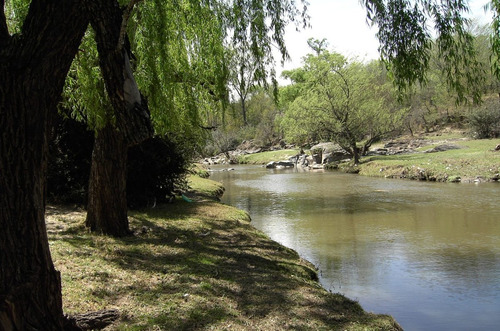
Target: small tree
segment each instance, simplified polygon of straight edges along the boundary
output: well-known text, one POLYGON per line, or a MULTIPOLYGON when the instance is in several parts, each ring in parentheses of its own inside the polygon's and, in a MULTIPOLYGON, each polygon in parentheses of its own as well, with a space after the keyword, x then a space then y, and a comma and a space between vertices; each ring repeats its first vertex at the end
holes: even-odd
POLYGON ((309 54, 304 60, 304 66, 293 71, 283 73, 299 87, 297 96, 286 111, 282 124, 286 135, 292 139, 317 138, 336 141, 352 158, 354 163, 358 163, 361 155, 365 153, 374 142, 397 129, 400 125, 404 109, 392 106, 396 104, 391 96, 391 86, 381 73, 382 68, 375 63, 367 65, 348 59, 339 54, 324 50, 315 55, 309 54))

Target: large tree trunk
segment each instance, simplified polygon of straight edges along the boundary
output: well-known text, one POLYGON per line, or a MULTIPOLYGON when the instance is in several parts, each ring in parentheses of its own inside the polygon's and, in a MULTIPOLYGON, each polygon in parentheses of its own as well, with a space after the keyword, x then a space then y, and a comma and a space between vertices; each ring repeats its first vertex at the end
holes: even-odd
POLYGON ((124 139, 114 127, 108 125, 103 129, 99 130, 95 140, 93 153, 88 195, 88 203, 86 225, 93 231, 100 232, 115 236, 123 236, 130 234, 127 215, 126 186, 127 145, 124 139))
POLYGON ((89 3, 88 8, 91 18, 91 24, 96 34, 96 41, 99 54, 100 65, 116 121, 114 125, 109 124, 103 129, 98 131, 94 147, 90 180, 89 185, 89 198, 86 225, 93 231, 100 232, 116 236, 123 236, 130 232, 128 227, 126 193, 126 168, 127 148, 148 138, 153 134, 153 130, 147 105, 139 91, 131 70, 129 49, 127 39, 120 36, 125 32, 120 29, 122 25, 122 12, 116 0, 103 0, 89 3), (119 43, 121 39, 125 41, 124 45, 119 43))
POLYGON ((4 1, 0 2, 0 185, 0 330, 59 330, 63 328, 64 318, 63 314, 60 278, 52 263, 44 220, 45 204, 45 184, 48 150, 47 141, 52 118, 56 115, 56 106, 60 98, 65 78, 80 43, 88 22, 77 1, 46 0, 42 1, 33 0, 20 35, 11 39, 4 23, 3 7, 4 1))

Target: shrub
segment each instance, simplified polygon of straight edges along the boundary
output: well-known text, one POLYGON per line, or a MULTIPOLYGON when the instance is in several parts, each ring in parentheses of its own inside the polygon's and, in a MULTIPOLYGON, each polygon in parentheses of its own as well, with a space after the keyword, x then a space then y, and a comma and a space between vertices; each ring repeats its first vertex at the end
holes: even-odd
POLYGON ((500 137, 500 103, 491 101, 490 102, 486 102, 481 106, 471 111, 468 117, 468 121, 470 128, 471 133, 474 137, 480 139, 500 137))
MULTIPOLYGON (((127 169, 127 197, 129 208, 141 208, 165 201, 177 190, 186 186, 185 175, 191 158, 191 154, 185 145, 166 137, 155 137, 129 149, 127 169)), ((88 130, 86 124, 67 117, 62 117, 57 120, 53 133, 53 138, 49 145, 50 155, 48 165, 47 196, 49 201, 55 203, 73 203, 86 205, 87 201, 88 186, 94 137, 93 132, 88 130)))
POLYGON ((128 207, 137 209, 149 206, 153 206, 157 203, 165 202, 179 190, 183 189, 187 186, 185 177, 191 158, 186 146, 167 137, 153 137, 138 145, 129 149, 128 159, 127 194, 128 207))

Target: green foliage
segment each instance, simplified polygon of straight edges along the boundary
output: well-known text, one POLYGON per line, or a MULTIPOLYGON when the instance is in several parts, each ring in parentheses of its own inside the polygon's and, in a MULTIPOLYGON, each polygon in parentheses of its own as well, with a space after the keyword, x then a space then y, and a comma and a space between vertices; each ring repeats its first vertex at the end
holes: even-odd
POLYGON ((469 123, 471 134, 476 138, 480 139, 491 138, 495 138, 500 136, 500 105, 498 100, 489 100, 481 106, 474 109, 468 114, 467 118, 469 123))
MULTIPOLYGON (((185 143, 175 140, 171 137, 155 137, 129 149, 128 159, 127 200, 131 208, 141 208, 165 201, 178 190, 186 188, 185 174, 192 158, 192 148, 185 143)), ((87 125, 68 116, 59 118, 54 130, 53 137, 50 146, 50 156, 48 166, 47 194, 51 202, 66 203, 86 204, 94 134, 87 129, 87 125)))
POLYGON ((467 95, 471 96, 475 102, 479 102, 481 93, 480 89, 484 72, 477 58, 472 36, 467 28, 468 22, 464 14, 470 10, 466 1, 460 1, 394 0, 363 0, 367 13, 367 18, 380 29, 377 34, 380 44, 381 57, 386 63, 400 92, 405 92, 417 83, 424 84, 427 80, 426 72, 429 68, 429 63, 433 46, 437 50, 439 57, 445 60, 441 69, 447 80, 448 86, 455 91, 459 102, 465 102, 467 95), (435 41, 430 29, 432 23, 436 34, 435 41))
POLYGON ((114 121, 114 116, 110 102, 106 94, 104 82, 99 65, 97 47, 94 39, 95 35, 92 29, 88 29, 80 46, 80 51, 75 58, 73 62, 68 75, 63 93, 63 107, 71 110, 71 116, 81 121, 86 122, 89 128, 93 130, 97 130, 104 127, 108 123, 114 121))
POLYGON ((156 130, 161 133, 176 131, 196 139, 201 133, 200 127, 204 116, 221 108, 221 104, 226 98, 225 83, 228 75, 225 63, 225 52, 224 43, 225 31, 221 29, 220 21, 217 13, 203 3, 191 1, 176 1, 170 2, 155 1, 142 3, 138 6, 130 26, 129 32, 133 51, 137 54, 136 73, 137 83, 147 98, 156 130))
POLYGON ((500 0, 491 0, 487 7, 489 9, 493 12, 493 18, 491 26, 492 30, 490 37, 491 46, 493 55, 491 59, 493 64, 492 66, 494 75, 500 80, 500 0))
MULTIPOLYGON (((431 51, 427 76, 427 80, 425 85, 416 85, 411 88, 408 97, 404 102, 411 108, 405 120, 405 124, 410 133, 424 129, 427 133, 438 127, 445 125, 455 125, 464 122, 466 111, 466 107, 456 102, 459 97, 456 91, 450 88, 447 82, 448 78, 443 73, 443 68, 447 59, 442 57, 436 48, 431 51)), ((491 51, 488 38, 490 31, 489 26, 482 26, 472 23, 469 27, 471 33, 474 37, 473 43, 477 57, 477 63, 483 76, 482 84, 475 86, 484 95, 489 95, 498 91, 498 79, 489 71, 491 51)), ((469 101, 473 101, 472 96, 469 101)))
MULTIPOLYGON (((308 16, 297 8, 294 1, 282 1, 274 0, 266 2, 244 0, 232 1, 204 1, 185 0, 167 1, 138 1, 128 22, 128 36, 130 43, 130 51, 134 54, 133 65, 135 78, 141 91, 147 99, 156 132, 162 134, 182 132, 186 140, 193 144, 205 142, 208 132, 202 128, 214 126, 223 117, 228 98, 227 84, 230 77, 228 66, 230 55, 229 48, 245 51, 238 56, 246 59, 252 69, 251 81, 265 82, 269 75, 274 80, 273 60, 270 43, 277 45, 283 56, 287 57, 284 41, 284 28, 288 23, 305 24, 308 16)), ((74 61, 65 89, 65 106, 74 110, 74 115, 87 122, 91 128, 98 129, 115 119, 106 96, 105 89, 99 66, 93 31, 89 30, 82 43, 82 50, 74 61)), ((122 1, 122 5, 127 5, 128 1, 122 1)))
POLYGON ((157 136, 147 140, 140 144, 129 149, 127 170, 128 174, 127 183, 127 202, 130 207, 136 209, 142 208, 166 201, 179 190, 184 190, 186 186, 185 174, 189 166, 191 159, 190 150, 186 144, 167 136, 161 137, 157 136))
POLYGON ((212 132, 210 142, 206 145, 202 154, 206 156, 213 156, 224 152, 229 159, 228 152, 235 149, 241 142, 240 138, 234 130, 230 130, 219 128, 212 132))
POLYGON ((375 62, 367 65, 348 59, 341 55, 324 50, 316 55, 310 54, 304 58, 304 67, 283 73, 289 78, 298 78, 291 87, 287 87, 288 97, 295 96, 293 101, 287 99, 288 106, 281 122, 281 126, 288 141, 302 144, 319 140, 333 140, 349 153, 354 156, 361 151, 367 149, 372 143, 397 129, 402 119, 405 109, 399 107, 392 96, 392 89, 381 66, 375 62), (363 141, 362 147, 356 146, 363 141))
POLYGON ((28 12, 30 2, 25 0, 11 0, 5 2, 5 9, 7 24, 9 29, 11 33, 19 33, 21 29, 22 24, 28 12))

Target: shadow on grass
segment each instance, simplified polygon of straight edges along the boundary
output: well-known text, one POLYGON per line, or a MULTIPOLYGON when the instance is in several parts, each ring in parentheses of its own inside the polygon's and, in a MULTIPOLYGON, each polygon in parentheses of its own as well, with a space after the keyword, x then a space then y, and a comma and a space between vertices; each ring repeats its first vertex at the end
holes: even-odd
MULTIPOLYGON (((123 270, 127 274, 135 275, 142 273, 147 275, 133 285, 117 289, 121 293, 134 292, 134 304, 157 306, 158 310, 150 316, 144 316, 142 321, 134 321, 139 329, 151 325, 156 325, 163 329, 173 329, 180 330, 206 328, 229 320, 247 329, 248 324, 256 326, 265 318, 285 320, 289 328, 300 329, 307 325, 306 319, 315 319, 314 325, 324 328, 341 328, 355 320, 364 318, 365 314, 358 304, 339 295, 330 294, 319 288, 316 274, 312 267, 301 260, 296 252, 278 244, 255 230, 247 220, 224 220, 216 215, 200 215, 200 204, 183 204, 175 209, 146 212, 133 216, 133 224, 138 230, 135 236, 120 238, 112 238, 87 234, 80 236, 63 236, 59 238, 75 247, 95 247, 94 257, 123 270), (99 243, 101 237, 105 244, 99 243), (178 213, 182 209, 182 218, 178 213), (196 216, 202 219, 190 219, 196 216)), ((93 293, 99 296, 116 297, 107 291, 93 293)))

